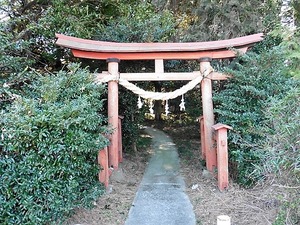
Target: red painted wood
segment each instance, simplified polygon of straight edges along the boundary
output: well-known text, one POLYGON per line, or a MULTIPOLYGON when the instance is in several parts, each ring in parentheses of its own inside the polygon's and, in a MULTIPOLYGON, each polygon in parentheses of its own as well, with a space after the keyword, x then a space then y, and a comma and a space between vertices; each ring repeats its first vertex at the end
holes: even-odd
MULTIPOLYGON (((119 122, 118 115, 118 85, 117 81, 109 81, 108 84, 108 122, 112 129, 113 129, 113 133, 111 134, 110 141, 111 141, 109 149, 109 167, 114 167, 112 168, 116 170, 118 169, 119 157, 118 155, 119 151, 118 142, 119 144, 118 126, 119 122)), ((118 73, 118 62, 109 62, 108 65, 108 72, 113 75, 117 75, 118 73)))
POLYGON ((214 125, 213 128, 214 130, 218 130, 224 128, 226 128, 228 131, 228 129, 232 130, 233 128, 232 127, 221 123, 218 123, 214 125))
MULTIPOLYGON (((214 146, 213 134, 213 130, 212 126, 214 125, 213 100, 212 102, 212 83, 211 79, 205 78, 201 81, 202 106, 203 114, 204 133, 205 145, 206 164, 207 170, 211 172, 214 172, 214 170, 217 166, 217 155, 216 150, 214 146)), ((205 71, 210 68, 210 62, 208 61, 200 61, 200 70, 202 74, 205 71)))
POLYGON ((222 124, 218 123, 212 127, 216 132, 217 153, 218 174, 218 186, 220 191, 222 191, 228 188, 229 184, 228 160, 228 154, 227 135, 227 131, 228 129, 232 129, 232 127, 222 124))
POLYGON ((99 151, 98 156, 98 163, 101 167, 101 169, 99 173, 99 181, 104 184, 105 187, 108 187, 109 181, 109 176, 108 159, 108 150, 106 146, 105 148, 99 151))
POLYGON ((218 186, 221 191, 222 191, 227 188, 228 188, 229 181, 228 180, 228 158, 227 139, 227 129, 225 128, 223 128, 217 131, 217 152, 218 172, 218 186))
MULTIPOLYGON (((220 50, 187 52, 144 52, 146 53, 140 52, 133 53, 123 52, 97 52, 87 51, 72 49, 72 52, 75 57, 93 59, 105 60, 108 58, 117 58, 121 60, 148 60, 163 59, 170 60, 174 59, 181 60, 187 60, 198 59, 202 57, 209 57, 215 59, 233 58, 237 56, 236 52, 231 50, 220 50)), ((241 53, 245 53, 249 47, 241 47, 236 49, 241 53)))
POLYGON ((118 139, 119 155, 118 154, 119 158, 119 162, 123 162, 123 157, 122 142, 122 130, 121 121, 124 117, 122 116, 117 117, 119 118, 118 121, 118 134, 119 138, 118 139))
POLYGON ((206 158, 206 151, 205 153, 206 149, 205 145, 204 130, 204 125, 203 116, 199 117, 200 128, 200 132, 201 148, 201 156, 204 161, 206 158))
POLYGON ((193 51, 191 52, 200 51, 215 50, 233 48, 252 45, 263 40, 263 34, 261 33, 230 39, 217 41, 199 42, 175 43, 125 43, 109 42, 90 40, 83 39, 64 35, 60 34, 56 34, 57 39, 56 43, 57 45, 73 49, 92 52, 109 52, 113 53, 128 52, 134 53, 143 52, 141 53, 150 52, 180 52, 193 51))

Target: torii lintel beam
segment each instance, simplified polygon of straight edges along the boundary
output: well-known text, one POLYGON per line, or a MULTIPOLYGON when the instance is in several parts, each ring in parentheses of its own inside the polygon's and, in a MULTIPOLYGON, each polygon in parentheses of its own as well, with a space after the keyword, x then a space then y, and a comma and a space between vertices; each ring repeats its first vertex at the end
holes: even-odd
POLYGON ((182 60, 193 59, 198 59, 202 57, 209 57, 214 59, 235 58, 238 52, 245 53, 250 46, 263 40, 263 34, 261 33, 251 35, 225 40, 218 41, 200 42, 176 43, 123 43, 109 42, 90 40, 72 37, 60 34, 56 34, 57 39, 56 44, 60 46, 70 48, 75 57, 84 58, 105 60, 109 58, 117 58, 121 60, 135 60, 174 59, 182 60))

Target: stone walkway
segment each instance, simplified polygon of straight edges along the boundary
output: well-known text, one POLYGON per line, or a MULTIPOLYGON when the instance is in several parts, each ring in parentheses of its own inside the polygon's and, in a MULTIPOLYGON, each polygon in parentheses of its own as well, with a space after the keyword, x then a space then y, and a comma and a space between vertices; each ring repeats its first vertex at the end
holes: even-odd
POLYGON ((180 169, 177 149, 171 138, 161 131, 151 128, 146 128, 145 130, 152 138, 153 155, 150 160, 141 183, 138 189, 127 219, 124 225, 196 225, 195 215, 189 199, 185 192, 185 183, 179 172, 180 169))

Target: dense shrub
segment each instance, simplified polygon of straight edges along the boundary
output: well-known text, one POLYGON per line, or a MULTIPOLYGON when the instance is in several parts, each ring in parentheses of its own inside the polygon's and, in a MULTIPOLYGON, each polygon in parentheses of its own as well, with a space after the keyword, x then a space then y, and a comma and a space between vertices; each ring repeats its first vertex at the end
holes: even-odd
POLYGON ((175 20, 174 16, 170 12, 166 10, 158 13, 155 8, 151 3, 145 2, 137 2, 131 5, 119 3, 120 12, 118 17, 110 20, 108 23, 108 26, 103 27, 96 36, 98 40, 102 40, 124 42, 166 42, 170 40, 170 37, 175 34, 175 20))
POLYGON ((227 84, 225 84, 225 89, 215 95, 216 111, 218 121, 232 126, 234 130, 229 135, 229 150, 232 173, 237 180, 242 184, 247 186, 253 184, 257 178, 253 173, 255 164, 261 160, 261 156, 260 151, 257 151, 259 142, 265 135, 259 131, 266 118, 264 113, 270 98, 275 96, 279 99, 284 96, 287 91, 292 87, 291 80, 289 77, 284 50, 275 46, 273 49, 264 51, 259 54, 252 52, 240 57, 232 66, 227 72, 233 75, 227 84))
POLYGON ((119 108, 120 114, 124 117, 122 120, 122 133, 124 137, 122 143, 124 151, 129 152, 137 151, 136 150, 136 146, 137 142, 140 137, 140 126, 144 120, 144 118, 145 108, 138 109, 137 105, 138 97, 138 96, 134 94, 130 91, 120 86, 120 91, 121 89, 122 93, 120 96, 120 101, 119 108))
POLYGON ((28 42, 22 40, 18 41, 15 41, 13 35, 5 30, 4 25, 0 23, 0 78, 0 110, 4 108, 12 102, 14 98, 14 94, 21 94, 23 86, 32 78, 33 73, 28 73, 27 71, 29 66, 33 66, 32 65, 34 61, 29 59, 25 52, 28 47, 28 42), (8 90, 7 86, 11 87, 8 90))
POLYGON ((265 174, 281 174, 284 172, 288 172, 292 182, 296 182, 300 183, 300 133, 300 90, 299 85, 287 93, 285 97, 281 99, 274 98, 265 112, 266 118, 266 124, 263 128, 264 133, 266 134, 266 138, 263 142, 263 146, 262 150, 263 156, 263 169, 265 174))
POLYGON ((285 224, 289 221, 289 224, 298 224, 300 220, 299 190, 300 180, 300 101, 300 88, 299 83, 297 87, 288 92, 284 98, 280 99, 275 98, 271 101, 269 106, 265 113, 266 117, 266 124, 262 129, 266 137, 262 142, 262 146, 261 150, 262 156, 261 164, 256 165, 257 172, 269 177, 269 175, 273 181, 276 176, 276 181, 286 187, 295 187, 293 188, 286 188, 285 195, 280 198, 282 201, 278 215, 274 224, 278 225, 285 224))
POLYGON ((1 129, 2 129, 0 151, 0 224, 48 224, 52 222, 56 224, 76 207, 89 204, 102 193, 103 189, 96 178, 99 170, 97 163, 97 151, 106 145, 107 141, 102 134, 108 131, 103 124, 106 120, 98 113, 102 108, 103 101, 101 97, 103 86, 97 86, 92 81, 94 77, 85 70, 79 69, 79 65, 72 65, 67 72, 61 72, 41 77, 32 83, 30 93, 25 97, 19 96, 6 111, 1 111, 1 129))

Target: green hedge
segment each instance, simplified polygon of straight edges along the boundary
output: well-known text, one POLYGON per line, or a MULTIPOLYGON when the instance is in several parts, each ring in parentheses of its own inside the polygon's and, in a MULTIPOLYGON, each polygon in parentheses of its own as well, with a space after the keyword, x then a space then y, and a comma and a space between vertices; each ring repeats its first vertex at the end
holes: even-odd
POLYGON ((289 174, 290 183, 296 183, 293 185, 299 185, 300 183, 300 132, 300 80, 297 86, 289 91, 282 99, 273 98, 270 103, 270 107, 265 111, 266 119, 267 117, 266 124, 263 128, 263 130, 266 134, 266 138, 263 142, 262 149, 262 153, 264 157, 262 171, 267 174, 280 174, 284 173, 289 174))
POLYGON ((79 65, 74 64, 69 67, 67 72, 62 71, 56 74, 42 76, 32 83, 30 90, 25 96, 19 96, 6 111, 1 111, 1 130, 2 128, 0 151, 0 224, 57 224, 75 208, 81 206, 87 206, 103 192, 103 187, 99 184, 97 175, 99 171, 97 163, 97 151, 107 145, 107 141, 102 134, 107 132, 107 127, 103 125, 106 120, 99 112, 102 108, 103 102, 101 95, 104 91, 103 86, 94 84, 92 75, 85 70, 79 69, 79 65))
POLYGON ((261 47, 262 51, 258 54, 254 52, 250 52, 240 57, 236 62, 231 65, 232 68, 226 71, 234 76, 224 85, 225 89, 215 95, 214 99, 216 104, 215 109, 218 121, 229 125, 233 127, 233 131, 229 132, 229 150, 231 166, 231 174, 243 185, 249 186, 255 183, 260 175, 253 173, 255 169, 254 165, 259 164, 262 157, 259 144, 265 138, 265 134, 261 132, 261 128, 264 124, 266 117, 264 113, 268 105, 270 98, 275 97, 279 99, 283 97, 293 86, 293 82, 289 74, 288 68, 286 64, 286 57, 284 48, 275 47, 267 50, 261 47))
MULTIPOLYGON (((262 173, 268 176, 287 187, 299 187, 300 183, 300 103, 300 79, 298 85, 298 86, 287 93, 285 97, 281 99, 272 99, 270 106, 266 111, 267 120, 263 130, 266 134, 266 138, 262 142, 262 147, 261 151, 263 156, 261 164, 256 166, 258 173, 262 173)), ((287 188, 284 193, 284 197, 278 197, 281 200, 280 209, 273 224, 276 225, 285 225, 289 220, 289 224, 299 224, 300 218, 300 209, 299 188, 287 188)))

